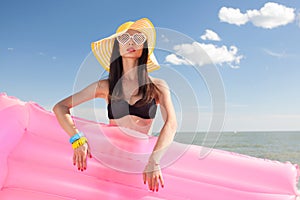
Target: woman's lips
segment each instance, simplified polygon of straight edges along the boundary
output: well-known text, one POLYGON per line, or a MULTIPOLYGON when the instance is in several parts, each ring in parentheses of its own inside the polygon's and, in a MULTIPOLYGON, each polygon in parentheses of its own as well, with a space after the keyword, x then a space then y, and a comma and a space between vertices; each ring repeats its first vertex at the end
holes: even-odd
POLYGON ((135 52, 136 50, 132 47, 131 47, 126 50, 129 52, 135 52))

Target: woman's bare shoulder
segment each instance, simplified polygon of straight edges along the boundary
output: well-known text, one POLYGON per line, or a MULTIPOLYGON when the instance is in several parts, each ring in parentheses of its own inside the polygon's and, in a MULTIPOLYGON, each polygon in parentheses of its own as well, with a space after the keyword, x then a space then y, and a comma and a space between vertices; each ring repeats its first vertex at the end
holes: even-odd
POLYGON ((107 79, 102 79, 98 81, 98 86, 104 88, 108 88, 109 86, 109 80, 107 79))
POLYGON ((101 79, 103 80, 99 80, 97 83, 97 96, 101 98, 106 98, 109 93, 109 83, 108 79, 101 79))
POLYGON ((167 89, 168 91, 168 86, 165 80, 157 78, 151 77, 149 76, 152 82, 161 90, 165 90, 167 89))

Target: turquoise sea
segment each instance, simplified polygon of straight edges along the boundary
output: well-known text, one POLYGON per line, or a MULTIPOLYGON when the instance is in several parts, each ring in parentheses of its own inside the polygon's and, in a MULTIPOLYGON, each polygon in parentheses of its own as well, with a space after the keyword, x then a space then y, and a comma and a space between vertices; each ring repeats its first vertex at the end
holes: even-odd
MULTIPOLYGON (((300 131, 289 132, 285 131, 271 132, 222 132, 218 138, 218 134, 214 135, 206 135, 209 137, 205 137, 206 133, 185 132, 181 132, 177 133, 175 137, 175 141, 189 144, 193 144, 203 146, 214 146, 214 148, 228 151, 235 152, 260 158, 264 158, 284 162, 289 161, 294 164, 298 164, 300 167, 300 131)), ((298 183, 298 188, 300 191, 300 183, 298 183)))

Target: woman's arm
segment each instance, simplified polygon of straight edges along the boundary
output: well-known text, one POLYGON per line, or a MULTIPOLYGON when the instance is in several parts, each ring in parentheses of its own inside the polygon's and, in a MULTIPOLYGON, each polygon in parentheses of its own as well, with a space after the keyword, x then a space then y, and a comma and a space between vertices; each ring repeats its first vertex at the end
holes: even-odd
MULTIPOLYGON (((79 132, 74 123, 71 117, 70 112, 70 108, 97 97, 102 98, 107 98, 108 90, 108 85, 106 80, 102 80, 97 82, 93 83, 79 92, 64 99, 56 104, 53 108, 53 110, 60 125, 71 138, 74 135, 79 132)), ((73 164, 78 166, 78 170, 82 171, 86 169, 87 165, 87 155, 91 156, 88 144, 86 143, 74 149, 73 160, 73 164)))
POLYGON ((171 99, 169 88, 165 82, 158 79, 154 82, 160 91, 159 100, 162 116, 165 122, 160 132, 160 134, 155 145, 152 153, 146 166, 144 171, 143 176, 144 183, 148 182, 148 186, 150 190, 154 191, 158 191, 159 183, 164 188, 164 183, 161 171, 159 164, 162 157, 169 146, 172 142, 174 138, 175 132, 176 134, 177 124, 176 117, 173 105, 171 99))
POLYGON ((171 98, 169 88, 166 82, 162 80, 158 80, 156 84, 160 91, 159 101, 161 112, 164 122, 164 124, 161 130, 155 146, 154 147, 153 152, 150 157, 148 161, 153 162, 159 164, 160 160, 164 153, 172 142, 174 138, 176 132, 177 126, 177 122, 175 112, 171 98))
POLYGON ((72 119, 70 114, 70 110, 71 108, 76 106, 89 100, 96 98, 106 98, 107 96, 108 85, 107 84, 107 80, 102 80, 93 83, 82 90, 81 91, 66 98, 57 103, 53 108, 53 112, 54 112, 58 121, 61 126, 70 137, 79 132, 74 123, 72 119))

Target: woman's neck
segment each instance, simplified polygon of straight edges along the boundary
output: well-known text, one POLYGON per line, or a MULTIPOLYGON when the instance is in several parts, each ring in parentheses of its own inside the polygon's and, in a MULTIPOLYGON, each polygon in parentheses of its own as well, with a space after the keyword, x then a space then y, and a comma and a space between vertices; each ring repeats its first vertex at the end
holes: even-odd
POLYGON ((137 80, 138 76, 137 75, 138 61, 137 59, 123 58, 122 57, 123 71, 123 78, 129 80, 137 80))

